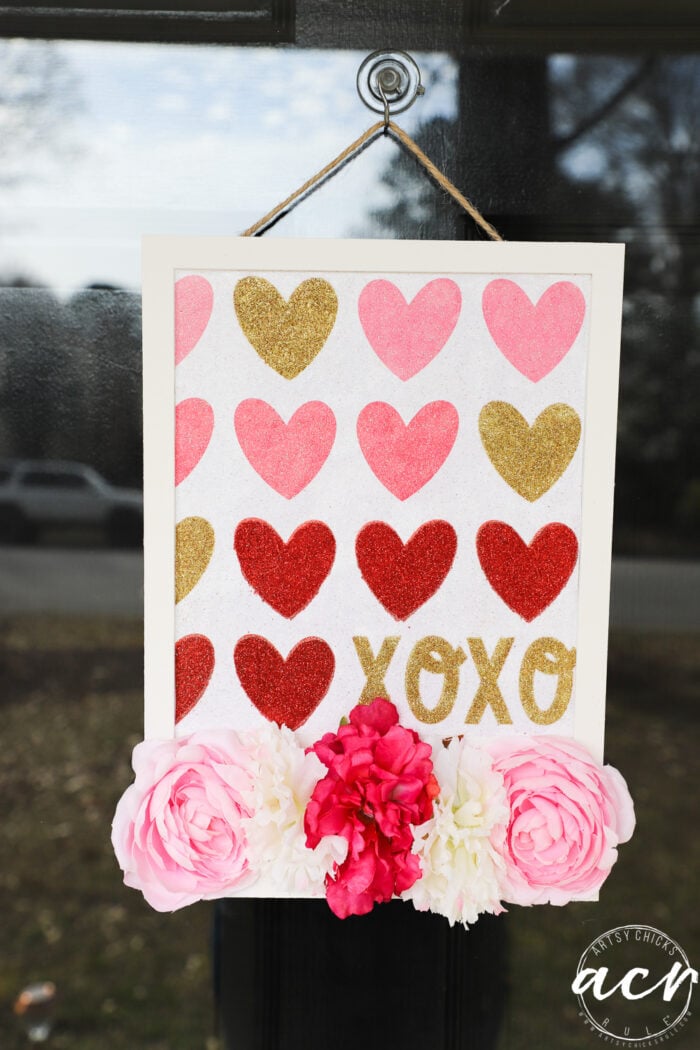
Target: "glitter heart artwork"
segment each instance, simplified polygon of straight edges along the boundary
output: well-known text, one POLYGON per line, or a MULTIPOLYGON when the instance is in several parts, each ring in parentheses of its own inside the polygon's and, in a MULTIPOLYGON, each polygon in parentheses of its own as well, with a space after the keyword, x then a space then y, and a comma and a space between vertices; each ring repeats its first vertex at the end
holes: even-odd
POLYGON ((482 568, 492 588, 510 608, 528 622, 534 620, 558 597, 572 574, 578 555, 578 540, 569 526, 557 522, 548 524, 537 532, 529 545, 525 543, 516 531, 506 523, 499 521, 487 521, 478 530, 476 541, 477 554, 482 568))
POLYGON ((175 486, 179 485, 197 466, 208 447, 214 427, 214 412, 208 402, 200 398, 193 397, 184 400, 177 404, 175 412, 175 486))
POLYGON ((507 484, 525 499, 532 502, 538 499, 555 484, 567 468, 577 449, 581 432, 580 418, 573 408, 563 403, 552 404, 542 411, 531 427, 514 406, 507 402, 493 401, 483 407, 479 417, 479 429, 482 442, 492 464, 507 484))
POLYGON ((183 252, 154 290, 160 304, 161 349, 148 325, 155 378, 147 460, 149 478, 165 463, 166 433, 158 429, 156 395, 177 405, 177 486, 171 501, 164 486, 148 489, 150 540, 165 609, 174 613, 170 653, 177 639, 197 634, 210 641, 213 671, 200 701, 177 728, 179 732, 295 726, 302 748, 338 725, 352 703, 387 693, 410 726, 446 738, 462 734, 468 718, 476 736, 497 733, 506 707, 515 733, 540 732, 536 707, 547 708, 553 680, 538 677, 550 656, 560 674, 560 705, 547 714, 563 733, 578 725, 576 690, 566 698, 565 662, 579 650, 580 624, 603 617, 606 566, 601 543, 585 567, 597 584, 589 587, 577 571, 587 523, 609 519, 616 365, 613 267, 587 247, 481 245, 469 250, 443 244, 277 242, 242 238, 192 259, 183 252), (171 548, 175 529, 175 557, 158 558, 158 543, 171 548), (176 301, 177 337, 173 348, 173 287, 176 301), (591 313, 597 340, 590 359, 591 313))
POLYGON ((381 483, 400 500, 405 500, 421 489, 442 467, 455 442, 460 418, 454 406, 447 401, 435 401, 425 405, 407 425, 396 410, 389 404, 378 401, 368 404, 360 413, 357 423, 357 436, 363 454, 372 471, 381 483))
POLYGON ((363 578, 372 592, 386 610, 397 620, 405 620, 437 592, 444 581, 453 563, 457 546, 457 537, 454 529, 447 521, 435 520, 421 525, 405 544, 389 524, 378 521, 369 523, 362 528, 356 537, 356 553, 358 565, 363 578))
POLYGON ((248 583, 263 600, 284 617, 293 618, 313 600, 331 570, 335 556, 336 546, 333 534, 327 525, 319 521, 309 521, 299 526, 285 543, 271 525, 261 519, 251 518, 240 522, 235 531, 234 546, 243 575, 248 583))
POLYGON ((417 374, 440 352, 454 330, 461 310, 461 293, 455 282, 446 278, 438 278, 427 283, 409 304, 394 283, 386 280, 375 280, 366 285, 360 295, 358 305, 359 315, 366 337, 377 355, 396 376, 405 381, 417 374))
POLYGON ((584 295, 576 285, 568 281, 553 283, 534 304, 518 284, 508 279, 495 279, 486 286, 482 299, 483 314, 490 333, 498 348, 517 370, 533 382, 537 382, 549 374, 569 352, 582 326, 586 308, 584 295))
POLYGON ((243 688, 253 704, 266 719, 296 730, 306 722, 328 691, 335 670, 335 659, 332 651, 325 641, 316 637, 305 638, 296 644, 285 660, 271 643, 263 637, 251 634, 240 639, 235 648, 234 659, 237 674, 243 688))
POLYGON ((177 603, 187 596, 197 584, 208 566, 214 549, 215 535, 211 524, 203 517, 194 516, 181 520, 176 527, 175 574, 175 598, 177 603))
POLYGON ((202 277, 194 275, 182 278, 175 283, 175 359, 176 365, 182 361, 198 343, 209 322, 213 307, 213 290, 209 281, 202 277))
POLYGON ((243 452, 256 473, 272 488, 287 499, 292 499, 311 482, 326 461, 335 440, 336 423, 334 414, 325 403, 318 401, 309 402, 301 406, 286 424, 271 405, 259 399, 247 399, 237 406, 234 419, 236 434, 243 452))
POLYGON ((194 708, 206 690, 213 672, 215 660, 213 645, 206 636, 199 634, 191 634, 179 639, 175 646, 175 721, 178 722, 194 708))
POLYGON ((234 304, 239 323, 245 335, 262 360, 284 378, 292 380, 310 364, 323 347, 335 323, 338 301, 334 289, 326 280, 314 278, 303 281, 294 291, 288 302, 282 297, 276 287, 264 278, 247 277, 237 282, 234 292, 234 304))

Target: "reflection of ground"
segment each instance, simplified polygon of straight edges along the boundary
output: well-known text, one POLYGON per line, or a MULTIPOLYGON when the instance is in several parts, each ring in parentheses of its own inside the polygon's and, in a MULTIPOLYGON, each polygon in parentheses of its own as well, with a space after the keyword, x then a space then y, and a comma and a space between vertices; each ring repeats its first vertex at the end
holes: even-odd
POLYGON ((123 616, 141 616, 143 608, 143 556, 138 552, 101 550, 90 551, 56 548, 16 548, 0 547, 0 608, 4 614, 48 612, 79 614, 99 614, 123 616))
POLYGON ((700 628, 700 562, 621 558, 615 558, 613 562, 611 606, 611 623, 613 627, 640 629, 688 630, 700 628))
MULTIPOLYGON (((0 548, 0 610, 6 614, 45 612, 139 616, 142 612, 143 563, 141 554, 137 552, 101 550, 86 551, 72 548, 6 548, 0 548)), ((611 622, 615 628, 685 630, 700 628, 700 562, 616 558, 613 563, 611 622)))

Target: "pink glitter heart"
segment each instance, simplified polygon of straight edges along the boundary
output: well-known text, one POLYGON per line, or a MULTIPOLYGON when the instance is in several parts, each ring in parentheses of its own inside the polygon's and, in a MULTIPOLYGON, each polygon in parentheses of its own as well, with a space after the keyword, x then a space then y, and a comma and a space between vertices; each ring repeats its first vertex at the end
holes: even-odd
POLYGON ((459 423, 458 411, 449 402, 435 401, 424 406, 407 425, 398 413, 390 404, 382 402, 369 403, 360 413, 357 423, 357 434, 361 449, 369 466, 382 484, 399 499, 403 501, 422 488, 441 468, 455 442, 459 423))
POLYGON ((309 402, 301 406, 286 424, 269 403, 259 399, 247 399, 237 406, 234 422, 240 446, 253 469, 268 485, 287 499, 292 499, 310 483, 326 461, 335 439, 336 423, 334 414, 325 403, 318 401, 309 402))
POLYGON ((563 281, 552 284, 534 305, 527 295, 515 282, 505 279, 498 279, 490 282, 485 288, 482 299, 483 314, 491 336, 501 352, 521 373, 533 382, 537 382, 549 374, 570 350, 581 328, 586 308, 584 296, 580 289, 571 282, 563 281))
POLYGON ((461 293, 455 282, 445 278, 431 280, 418 293, 411 302, 407 303, 402 293, 392 282, 385 280, 371 281, 361 292, 358 305, 360 320, 368 340, 378 356, 395 375, 405 381, 417 374, 440 352, 454 330, 461 308, 461 293))
POLYGON ((199 463, 209 444, 214 426, 214 413, 210 404, 201 398, 188 398, 177 404, 175 412, 175 485, 179 485, 199 463))
POLYGON ((213 309, 213 290, 208 280, 200 276, 193 275, 178 280, 175 284, 175 364, 179 364, 197 344, 207 327, 213 309))

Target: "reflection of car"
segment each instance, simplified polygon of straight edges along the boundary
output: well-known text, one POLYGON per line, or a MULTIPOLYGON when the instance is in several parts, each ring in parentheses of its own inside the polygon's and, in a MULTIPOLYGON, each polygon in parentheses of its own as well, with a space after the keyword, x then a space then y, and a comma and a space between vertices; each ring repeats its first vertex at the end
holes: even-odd
POLYGON ((114 487, 90 466, 74 462, 17 460, 0 463, 0 541, 9 542, 31 541, 41 528, 99 528, 114 545, 138 545, 142 538, 143 501, 140 491, 114 487))

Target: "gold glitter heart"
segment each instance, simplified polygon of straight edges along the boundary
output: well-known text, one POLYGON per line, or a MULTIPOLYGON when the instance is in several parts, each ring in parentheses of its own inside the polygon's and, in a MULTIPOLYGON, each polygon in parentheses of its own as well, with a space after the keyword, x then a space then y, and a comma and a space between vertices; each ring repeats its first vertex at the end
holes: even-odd
POLYGON ((483 406, 479 419, 479 427, 482 443, 494 467, 510 487, 527 500, 533 502, 541 497, 562 475, 571 461, 579 443, 581 428, 579 416, 571 406, 561 403, 551 405, 541 412, 531 427, 517 409, 507 402, 493 401, 483 406))
POLYGON ((272 283, 263 278, 245 277, 238 282, 234 291, 234 305, 241 328, 251 344, 262 359, 285 379, 293 379, 309 365, 322 348, 334 325, 338 304, 336 293, 328 282, 319 278, 306 279, 295 290, 287 303, 272 283))
POLYGON ((176 604, 187 596, 197 584, 205 571, 213 553, 215 538, 214 529, 205 518, 193 516, 184 519, 177 524, 176 529, 175 580, 176 604))

